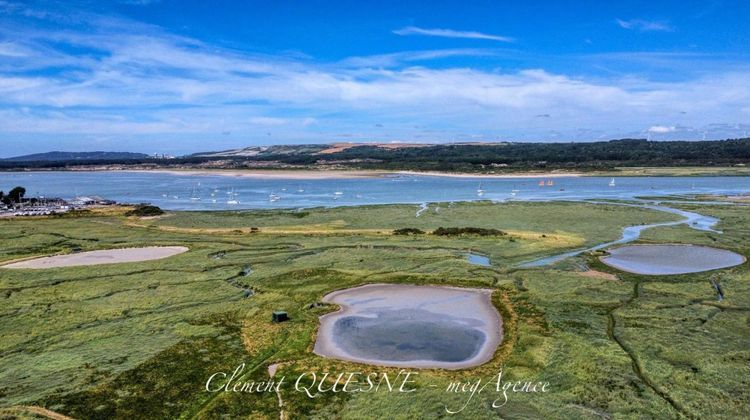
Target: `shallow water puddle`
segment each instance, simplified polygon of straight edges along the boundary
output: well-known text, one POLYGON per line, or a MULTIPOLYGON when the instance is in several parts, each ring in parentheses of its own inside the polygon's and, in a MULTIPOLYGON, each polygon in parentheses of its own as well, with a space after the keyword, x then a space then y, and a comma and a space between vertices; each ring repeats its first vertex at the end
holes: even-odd
POLYGON ((491 266, 490 258, 479 254, 469 253, 467 255, 467 261, 471 264, 483 266, 491 266))

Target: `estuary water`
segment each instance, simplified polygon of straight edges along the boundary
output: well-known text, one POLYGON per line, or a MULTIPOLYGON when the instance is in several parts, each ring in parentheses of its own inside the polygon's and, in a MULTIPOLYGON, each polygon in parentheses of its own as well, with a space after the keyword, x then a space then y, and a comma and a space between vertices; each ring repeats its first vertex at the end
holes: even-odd
POLYGON ((395 174, 373 178, 325 179, 274 179, 239 176, 114 171, 110 172, 0 172, 0 190, 7 191, 17 185, 26 187, 28 195, 67 198, 78 196, 96 196, 121 202, 135 203, 146 202, 171 210, 222 210, 245 209, 296 208, 354 205, 439 202, 480 200, 509 201, 589 200, 604 199, 632 199, 636 197, 710 193, 715 194, 750 194, 750 177, 630 177, 616 178, 613 186, 609 177, 509 178, 473 178, 395 174))

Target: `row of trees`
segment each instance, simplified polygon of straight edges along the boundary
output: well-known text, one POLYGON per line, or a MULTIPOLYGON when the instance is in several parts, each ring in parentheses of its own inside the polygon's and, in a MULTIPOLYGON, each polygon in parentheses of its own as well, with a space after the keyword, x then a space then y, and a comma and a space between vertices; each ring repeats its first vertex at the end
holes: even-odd
POLYGON ((518 169, 541 168, 595 168, 622 166, 655 166, 720 165, 743 164, 750 162, 750 139, 741 139, 717 141, 649 141, 642 139, 626 139, 602 142, 580 143, 508 143, 486 144, 452 144, 390 149, 369 145, 352 147, 336 153, 317 154, 267 155, 253 158, 253 160, 271 160, 284 163, 308 165, 330 162, 370 169, 470 170, 493 165, 505 166, 518 169))
POLYGON ((9 191, 7 195, 2 191, 0 191, 0 201, 4 204, 9 206, 14 204, 21 203, 26 193, 26 189, 22 187, 18 186, 9 191))
POLYGON ((94 158, 67 160, 24 162, 0 159, 0 170, 23 168, 48 169, 81 165, 130 165, 147 164, 151 167, 200 165, 214 160, 216 167, 229 168, 244 167, 261 161, 272 167, 287 165, 316 166, 322 164, 333 164, 365 169, 470 171, 481 171, 494 166, 520 170, 540 168, 557 168, 596 169, 623 166, 716 166, 750 163, 750 138, 715 141, 650 141, 643 139, 627 139, 607 141, 572 143, 499 143, 475 144, 442 144, 420 147, 387 148, 363 144, 333 153, 319 154, 327 145, 306 145, 274 146, 256 156, 212 156, 208 153, 172 159, 135 158, 131 159, 94 158))

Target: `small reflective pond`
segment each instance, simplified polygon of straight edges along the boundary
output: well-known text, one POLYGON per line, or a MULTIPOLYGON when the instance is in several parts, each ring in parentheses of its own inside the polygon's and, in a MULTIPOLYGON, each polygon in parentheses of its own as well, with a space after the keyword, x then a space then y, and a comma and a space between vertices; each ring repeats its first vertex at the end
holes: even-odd
POLYGON ((467 253, 467 261, 471 264, 483 266, 491 266, 491 263, 489 257, 478 254, 471 253, 467 253))

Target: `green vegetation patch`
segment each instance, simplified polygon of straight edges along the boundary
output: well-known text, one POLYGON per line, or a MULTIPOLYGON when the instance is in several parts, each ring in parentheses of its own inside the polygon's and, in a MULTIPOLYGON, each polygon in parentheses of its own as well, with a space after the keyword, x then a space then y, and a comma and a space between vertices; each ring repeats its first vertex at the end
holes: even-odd
POLYGON ((472 235, 483 236, 504 236, 508 233, 495 229, 491 229, 471 227, 449 228, 439 227, 432 232, 433 235, 442 236, 472 235))
POLYGON ((126 216, 146 217, 163 215, 164 211, 160 208, 156 206, 150 205, 139 205, 132 210, 125 213, 126 216))
MULTIPOLYGON (((502 409, 491 408, 491 395, 478 395, 457 418, 499 416, 513 418, 741 417, 750 402, 746 379, 750 373, 750 311, 750 276, 745 265, 717 272, 655 278, 621 273, 613 276, 584 276, 579 270, 582 265, 612 274, 613 270, 584 255, 550 268, 519 270, 516 265, 531 258, 616 239, 626 225, 674 220, 674 215, 630 207, 575 203, 439 204, 441 212, 427 211, 415 218, 416 206, 370 206, 358 208, 312 209, 301 219, 290 212, 174 212, 162 218, 136 221, 122 215, 87 214, 61 218, 0 220, 6 240, 0 244, 0 261, 65 252, 154 245, 186 245, 190 251, 165 260, 42 270, 0 270, 0 406, 37 405, 78 418, 215 418, 222 417, 279 418, 281 409, 288 418, 431 418, 445 416, 445 404, 460 406, 465 396, 444 393, 450 380, 494 377, 501 368, 508 380, 532 379, 550 382, 551 390, 545 395, 515 394, 502 409), (283 407, 275 394, 207 393, 202 389, 211 373, 231 371, 244 362, 243 380, 268 380, 268 365, 279 363, 276 375, 294 379, 303 372, 384 371, 391 370, 321 358, 311 353, 320 315, 338 308, 318 303, 326 293, 367 283, 395 283, 493 288, 493 302, 503 316, 505 340, 489 364, 457 372, 420 370, 415 394, 327 394, 311 399, 300 393, 282 391, 283 407), (441 227, 461 232, 468 219, 475 228, 508 232, 508 236, 389 234, 406 226, 428 233, 441 227), (491 257, 493 267, 479 267, 464 262, 467 249, 491 257), (719 302, 708 277, 719 280, 727 298, 719 302), (315 225, 315 233, 294 233, 280 228, 315 225), (287 310, 289 321, 272 323, 273 310, 287 310), (261 226, 257 233, 240 230, 248 226, 261 226)), ((643 242, 689 242, 709 244, 749 255, 750 219, 744 207, 684 205, 688 209, 722 218, 723 235, 670 226, 644 232, 643 242)))

